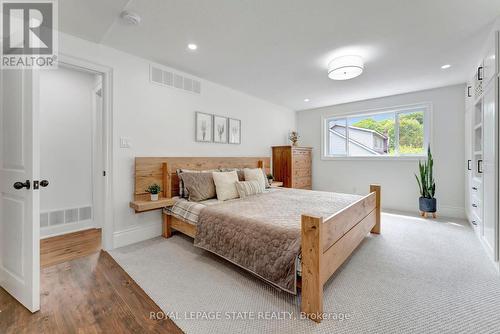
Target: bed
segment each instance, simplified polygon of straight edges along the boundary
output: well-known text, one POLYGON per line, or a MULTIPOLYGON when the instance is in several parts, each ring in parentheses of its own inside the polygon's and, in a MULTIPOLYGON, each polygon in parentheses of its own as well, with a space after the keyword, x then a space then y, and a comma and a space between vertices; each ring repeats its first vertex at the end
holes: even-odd
MULTIPOLYGON (((212 200, 201 204, 179 200, 163 213, 163 236, 168 239, 175 230, 194 238, 194 245, 214 253, 251 272, 284 291, 301 294, 301 311, 311 319, 320 323, 323 315, 323 285, 358 246, 368 233, 380 234, 380 185, 371 185, 368 194, 364 196, 293 189, 272 189, 255 196, 223 202, 212 200)), ((262 168, 269 172, 270 159, 265 157, 211 158, 148 157, 135 159, 135 199, 147 196, 143 191, 149 184, 156 183, 161 184, 164 198, 177 198, 179 191, 179 182, 176 171, 180 169, 204 170, 222 168, 262 168)))

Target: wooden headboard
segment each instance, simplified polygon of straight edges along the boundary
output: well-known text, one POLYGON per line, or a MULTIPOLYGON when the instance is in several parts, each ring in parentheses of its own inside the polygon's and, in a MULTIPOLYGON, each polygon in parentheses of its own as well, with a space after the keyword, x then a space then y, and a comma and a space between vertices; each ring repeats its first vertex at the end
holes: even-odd
POLYGON ((264 168, 266 173, 270 173, 270 157, 135 157, 135 183, 134 200, 143 200, 148 198, 149 194, 145 191, 150 185, 155 183, 160 185, 162 190, 162 196, 168 198, 178 195, 179 189, 179 182, 176 171, 180 169, 205 170, 223 168, 264 168))

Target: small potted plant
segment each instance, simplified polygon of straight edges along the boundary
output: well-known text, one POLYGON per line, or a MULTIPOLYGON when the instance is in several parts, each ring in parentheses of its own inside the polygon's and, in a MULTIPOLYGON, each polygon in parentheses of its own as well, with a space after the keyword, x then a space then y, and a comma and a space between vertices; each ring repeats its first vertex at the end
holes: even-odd
POLYGON ((298 146, 298 140, 300 137, 297 131, 291 131, 289 135, 289 139, 292 143, 293 146, 298 146))
POLYGON ((159 194, 161 190, 161 187, 157 184, 151 184, 146 191, 146 192, 150 193, 151 197, 151 201, 157 201, 159 198, 159 194))
POLYGON ((271 174, 267 174, 267 177, 269 185, 271 185, 273 181, 273 175, 271 174))
POLYGON ((435 182, 433 176, 433 165, 434 163, 430 147, 429 145, 427 155, 427 161, 423 162, 419 161, 419 176, 415 175, 419 188, 420 193, 419 204, 419 208, 422 216, 424 216, 428 213, 432 213, 433 217, 437 216, 436 215, 437 207, 437 202, 435 197, 435 191, 436 187, 435 182))

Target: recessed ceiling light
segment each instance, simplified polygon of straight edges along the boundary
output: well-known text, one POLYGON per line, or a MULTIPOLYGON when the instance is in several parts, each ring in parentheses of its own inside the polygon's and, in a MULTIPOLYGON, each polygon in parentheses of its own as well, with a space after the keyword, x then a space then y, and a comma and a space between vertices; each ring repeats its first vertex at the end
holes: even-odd
POLYGON ((141 21, 141 17, 136 13, 130 11, 126 11, 126 10, 121 12, 120 17, 126 22, 131 25, 139 25, 141 21))
POLYGON ((447 69, 451 67, 451 65, 450 64, 446 64, 442 66, 441 65, 441 69, 447 69))
POLYGON ((189 50, 193 50, 193 51, 197 49, 198 47, 196 44, 192 43, 188 44, 187 46, 189 50))
POLYGON ((304 101, 304 102, 308 102, 311 100, 309 98, 305 98, 304 101))
POLYGON ((328 77, 333 80, 346 80, 354 78, 362 74, 364 68, 364 64, 363 60, 360 56, 352 55, 348 55, 333 59, 328 65, 328 77))

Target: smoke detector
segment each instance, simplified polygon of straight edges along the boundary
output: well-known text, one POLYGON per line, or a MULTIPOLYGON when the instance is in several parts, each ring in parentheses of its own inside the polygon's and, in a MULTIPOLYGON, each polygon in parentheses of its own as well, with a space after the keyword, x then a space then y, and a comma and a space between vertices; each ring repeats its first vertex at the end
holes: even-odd
POLYGON ((127 23, 131 25, 139 25, 141 21, 141 17, 136 13, 125 10, 121 12, 120 17, 127 23))

